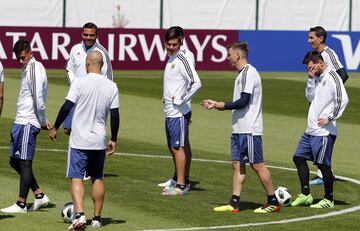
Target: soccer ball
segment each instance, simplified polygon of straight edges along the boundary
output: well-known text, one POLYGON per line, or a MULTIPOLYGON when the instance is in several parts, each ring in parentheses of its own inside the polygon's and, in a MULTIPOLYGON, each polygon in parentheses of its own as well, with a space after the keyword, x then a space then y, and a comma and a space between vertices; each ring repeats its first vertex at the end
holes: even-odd
POLYGON ((75 217, 75 211, 74 206, 72 202, 69 202, 65 204, 61 212, 61 217, 63 218, 64 222, 69 223, 73 221, 75 217))
POLYGON ((284 187, 279 187, 275 189, 275 195, 280 205, 284 206, 288 206, 291 202, 291 197, 292 197, 288 189, 284 187))

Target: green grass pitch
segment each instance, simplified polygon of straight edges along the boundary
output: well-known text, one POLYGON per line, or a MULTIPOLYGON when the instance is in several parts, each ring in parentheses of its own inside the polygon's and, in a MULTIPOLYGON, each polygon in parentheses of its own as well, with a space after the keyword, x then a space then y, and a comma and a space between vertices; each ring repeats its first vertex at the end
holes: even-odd
MULTIPOLYGON (((192 164, 191 180, 194 188, 186 197, 165 197, 160 195, 161 191, 157 184, 169 178, 173 172, 172 159, 159 157, 169 157, 164 131, 164 117, 161 100, 162 94, 162 71, 121 71, 115 73, 115 79, 120 90, 121 120, 117 153, 142 154, 147 156, 115 155, 107 158, 105 173, 106 195, 103 216, 104 230, 127 230, 168 229, 253 224, 309 217, 352 208, 360 205, 360 185, 337 179, 334 190, 336 208, 332 210, 317 210, 305 207, 297 208, 283 208, 279 214, 254 215, 253 210, 266 201, 266 195, 255 174, 248 168, 248 176, 241 196, 242 210, 239 214, 213 212, 212 208, 227 202, 231 194, 231 163, 206 162, 194 160, 192 164)), ((307 109, 308 105, 304 96, 306 73, 261 73, 263 86, 263 105, 264 127, 263 145, 266 164, 293 169, 292 156, 298 141, 306 126, 307 109)), ((46 131, 42 131, 38 137, 37 150, 34 162, 34 171, 40 185, 52 201, 49 207, 33 213, 10 215, 0 213, 0 230, 66 230, 68 224, 63 223, 59 212, 66 202, 70 201, 69 182, 65 177, 68 138, 60 134, 57 141, 51 142, 46 131)), ((190 131, 190 136, 194 159, 230 161, 231 112, 207 111, 200 107, 200 100, 208 98, 227 101, 232 98, 233 84, 235 72, 199 72, 203 87, 193 101, 193 116, 190 131)), ((350 72, 350 78, 346 84, 350 102, 342 118, 338 120, 339 132, 333 156, 333 168, 336 175, 360 179, 359 163, 360 111, 360 74, 350 72)), ((6 207, 15 202, 18 194, 18 175, 8 166, 9 134, 14 118, 19 87, 20 71, 5 69, 5 104, 0 120, 0 208, 6 207)), ((360 211, 352 212, 335 216, 291 223, 249 227, 234 227, 226 230, 358 230, 360 211)), ((64 70, 48 70, 48 87, 47 110, 48 118, 53 122, 68 90, 64 70)), ((300 189, 296 171, 271 168, 274 186, 286 186, 295 198, 300 189)), ((89 220, 92 215, 92 204, 89 192, 90 183, 86 182, 85 212, 89 220)), ((322 198, 324 188, 318 186, 310 188, 316 201, 322 198)), ((28 203, 32 203, 33 197, 30 191, 28 203)))

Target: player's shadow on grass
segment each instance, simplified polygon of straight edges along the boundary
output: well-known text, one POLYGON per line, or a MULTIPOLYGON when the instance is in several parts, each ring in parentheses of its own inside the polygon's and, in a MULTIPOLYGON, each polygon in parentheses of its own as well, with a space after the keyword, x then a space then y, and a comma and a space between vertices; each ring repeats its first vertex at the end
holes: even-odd
MULTIPOLYGON (((56 206, 56 204, 52 203, 47 203, 49 204, 44 207, 42 207, 38 210, 37 211, 43 212, 47 212, 47 209, 51 208, 55 208, 56 206)), ((31 204, 30 203, 28 209, 33 205, 31 204)))
POLYGON ((13 215, 5 215, 1 214, 0 216, 0 220, 8 218, 12 218, 15 216, 13 215))
MULTIPOLYGON (((350 205, 350 203, 344 202, 346 201, 338 200, 335 199, 334 202, 335 206, 338 205, 350 205)), ((312 204, 314 204, 318 203, 321 199, 314 199, 312 204)))
MULTIPOLYGON (((241 211, 250 210, 254 210, 262 206, 263 204, 251 202, 243 201, 241 201, 240 204, 240 209, 241 211)), ((214 207, 226 205, 228 205, 228 203, 224 204, 213 204, 215 205, 214 207)))
MULTIPOLYGON (((103 217, 102 216, 101 221, 102 226, 110 225, 111 224, 122 224, 127 222, 124 220, 119 220, 108 217, 103 217)), ((91 220, 87 220, 87 224, 90 225, 91 225, 91 220)))
POLYGON ((120 175, 116 174, 112 174, 106 173, 105 172, 104 177, 117 177, 120 175))
POLYGON ((201 183, 198 181, 190 181, 191 189, 191 191, 204 191, 207 189, 199 188, 197 185, 201 183))

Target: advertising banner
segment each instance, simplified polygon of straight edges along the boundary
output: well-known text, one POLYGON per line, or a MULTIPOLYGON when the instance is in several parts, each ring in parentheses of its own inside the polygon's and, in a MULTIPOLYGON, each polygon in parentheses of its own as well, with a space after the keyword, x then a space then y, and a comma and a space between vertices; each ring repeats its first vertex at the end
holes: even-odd
MULTIPOLYGON (((302 62, 302 61, 306 53, 312 49, 308 42, 308 31, 239 31, 239 41, 247 41, 249 45, 249 62, 251 63, 260 71, 296 72, 306 70, 302 62)), ((360 32, 328 32, 327 35, 326 44, 335 51, 346 70, 360 72, 360 32)))
MULTIPOLYGON (((164 38, 165 30, 149 29, 100 29, 98 38, 100 43, 108 50, 112 63, 114 69, 123 70, 156 70, 164 68, 167 55, 164 45, 164 38)), ((48 28, 44 27, 40 28, 28 27, 0 27, 0 59, 5 67, 17 67, 16 59, 12 52, 12 45, 21 37, 25 37, 30 41, 35 58, 43 63, 46 68, 56 68, 60 69, 64 68, 72 46, 77 43, 81 42, 81 34, 82 30, 79 28, 48 28)), ((200 70, 225 70, 230 68, 226 61, 227 55, 226 45, 237 41, 238 37, 237 31, 227 30, 222 31, 214 30, 186 30, 185 44, 194 54, 196 61, 196 68, 200 70)))
MULTIPOLYGON (((245 41, 249 44, 249 62, 260 71, 279 71, 284 72, 305 71, 302 60, 307 51, 311 50, 308 40, 308 31, 247 31, 225 30, 185 30, 185 45, 194 53, 197 70, 230 70, 234 69, 228 64, 226 46, 232 42, 245 41)), ((119 70, 156 70, 163 69, 167 58, 167 54, 164 45, 164 38, 165 30, 151 29, 99 29, 99 42, 108 50, 114 69, 119 70)), ((81 28, 17 27, 0 27, 0 58, 5 68, 13 68, 18 66, 15 57, 12 53, 12 45, 21 37, 25 37, 30 41, 35 58, 42 62, 46 68, 63 69, 72 46, 77 43, 81 42, 81 28)), ((360 72, 360 32, 329 32, 326 42, 337 54, 344 67, 349 71, 360 72)))

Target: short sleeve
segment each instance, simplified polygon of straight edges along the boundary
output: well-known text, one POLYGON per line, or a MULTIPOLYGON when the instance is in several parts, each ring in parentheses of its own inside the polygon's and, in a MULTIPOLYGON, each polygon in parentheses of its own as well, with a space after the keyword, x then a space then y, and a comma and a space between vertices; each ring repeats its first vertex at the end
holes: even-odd
POLYGON ((244 92, 249 94, 253 94, 254 88, 256 87, 258 79, 258 76, 250 69, 248 69, 244 74, 243 79, 242 77, 242 82, 243 90, 240 92, 244 92))
POLYGON ((119 108, 120 104, 119 106, 119 95, 117 87, 116 86, 116 90, 114 94, 112 99, 111 100, 110 105, 110 109, 112 109, 119 108))
POLYGON ((70 86, 67 96, 64 98, 76 104, 79 98, 80 94, 79 79, 75 78, 73 82, 70 86))

